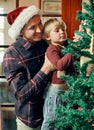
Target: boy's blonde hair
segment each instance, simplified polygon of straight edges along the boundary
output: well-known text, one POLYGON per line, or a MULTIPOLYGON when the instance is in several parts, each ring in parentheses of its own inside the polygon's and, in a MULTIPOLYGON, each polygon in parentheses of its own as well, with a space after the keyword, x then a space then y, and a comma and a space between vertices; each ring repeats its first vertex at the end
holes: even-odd
POLYGON ((52 18, 48 20, 44 23, 44 29, 43 34, 44 32, 44 37, 45 37, 49 36, 51 29, 55 26, 63 28, 66 30, 66 24, 65 23, 62 19, 52 18))

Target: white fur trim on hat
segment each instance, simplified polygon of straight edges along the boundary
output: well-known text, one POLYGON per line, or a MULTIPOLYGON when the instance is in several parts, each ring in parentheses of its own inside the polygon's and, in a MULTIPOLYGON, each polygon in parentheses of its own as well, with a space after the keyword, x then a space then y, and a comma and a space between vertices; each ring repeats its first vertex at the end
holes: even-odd
POLYGON ((32 5, 33 6, 30 6, 22 11, 19 15, 11 26, 9 30, 8 31, 9 36, 12 38, 17 38, 18 35, 20 35, 20 32, 24 26, 29 20, 31 18, 35 15, 39 14, 40 16, 41 14, 40 8, 39 10, 36 6, 32 5))

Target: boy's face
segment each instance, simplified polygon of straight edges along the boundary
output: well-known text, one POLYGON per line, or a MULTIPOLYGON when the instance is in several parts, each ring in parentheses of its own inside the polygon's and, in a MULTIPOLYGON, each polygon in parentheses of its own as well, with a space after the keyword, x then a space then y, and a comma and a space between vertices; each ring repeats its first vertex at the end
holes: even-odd
POLYGON ((59 26, 61 27, 57 26, 53 26, 50 31, 49 37, 49 41, 50 40, 52 44, 63 44, 61 43, 67 39, 67 35, 65 27, 59 26))
POLYGON ((32 42, 35 42, 41 40, 42 38, 43 24, 42 26, 41 20, 39 15, 35 15, 34 17, 29 20, 29 21, 24 27, 21 32, 21 34, 25 40, 32 42))

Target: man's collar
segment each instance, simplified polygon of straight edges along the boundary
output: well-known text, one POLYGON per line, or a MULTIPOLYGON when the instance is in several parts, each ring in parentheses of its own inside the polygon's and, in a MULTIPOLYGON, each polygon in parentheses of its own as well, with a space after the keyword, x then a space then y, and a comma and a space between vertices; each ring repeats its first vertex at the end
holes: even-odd
POLYGON ((17 40, 21 43, 22 46, 28 50, 28 49, 34 45, 35 44, 33 44, 28 41, 27 41, 20 36, 19 36, 17 40))

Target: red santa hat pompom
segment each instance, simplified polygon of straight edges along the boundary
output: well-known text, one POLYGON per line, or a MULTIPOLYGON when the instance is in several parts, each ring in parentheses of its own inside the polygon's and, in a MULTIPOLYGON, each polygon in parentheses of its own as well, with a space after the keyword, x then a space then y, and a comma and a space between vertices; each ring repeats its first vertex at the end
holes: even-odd
POLYGON ((33 6, 28 6, 30 7, 25 6, 17 8, 14 10, 8 13, 7 18, 8 23, 11 25, 11 26, 8 31, 9 36, 12 38, 17 38, 18 35, 20 35, 20 32, 24 26, 30 19, 31 18, 35 15, 39 14, 40 16, 41 14, 40 8, 39 10, 36 6, 32 5, 33 6))

